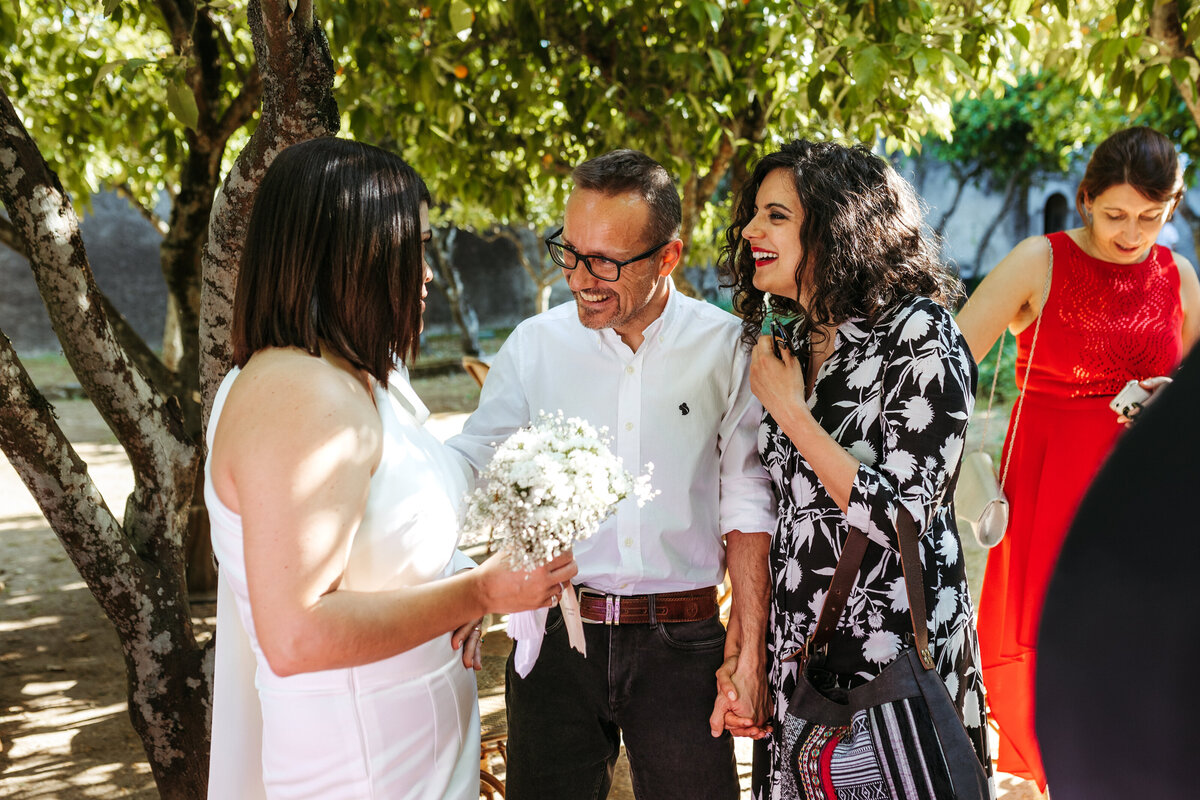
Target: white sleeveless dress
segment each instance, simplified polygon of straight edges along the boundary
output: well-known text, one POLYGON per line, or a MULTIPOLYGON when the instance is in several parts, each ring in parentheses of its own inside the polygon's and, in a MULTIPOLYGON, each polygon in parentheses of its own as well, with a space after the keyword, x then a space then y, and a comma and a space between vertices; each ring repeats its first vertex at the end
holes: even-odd
MULTIPOLYGON (((209 798, 222 800, 262 798, 331 800, 476 798, 479 790, 479 715, 474 671, 465 669, 448 633, 397 656, 362 666, 280 677, 272 673, 259 648, 248 601, 240 517, 223 505, 213 489, 209 463, 205 466, 205 497, 210 516, 214 551, 220 563, 209 798)), ((422 424, 429 414, 401 371, 391 375, 389 389, 374 389, 384 435, 381 461, 372 478, 364 518, 352 542, 341 587, 358 591, 383 590, 440 579, 473 563, 457 551, 458 509, 467 481, 457 461, 422 424)), ((210 450, 225 399, 239 371, 235 369, 224 379, 215 399, 207 435, 210 450)))

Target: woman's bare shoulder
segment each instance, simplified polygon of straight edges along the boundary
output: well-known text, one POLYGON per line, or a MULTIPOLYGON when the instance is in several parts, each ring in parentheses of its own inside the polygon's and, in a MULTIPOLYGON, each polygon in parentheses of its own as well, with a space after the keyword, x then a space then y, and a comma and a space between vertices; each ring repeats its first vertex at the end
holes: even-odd
POLYGON ((1195 266, 1188 259, 1178 252, 1171 251, 1171 255, 1181 275, 1181 279, 1186 282, 1192 282, 1197 280, 1197 274, 1195 266))
POLYGON ((295 407, 315 414, 331 408, 352 412, 358 407, 373 408, 373 403, 369 393, 356 376, 325 359, 293 348, 273 348, 256 353, 244 367, 231 389, 227 403, 252 401, 256 406, 267 408, 280 408, 295 407))
MULTIPOLYGON (((250 439, 268 446, 274 443, 300 448, 319 443, 342 430, 379 431, 379 417, 370 394, 356 376, 324 359, 296 349, 273 348, 256 353, 241 371, 230 390, 223 409, 214 447, 219 447, 222 440, 243 441, 250 439)), ((363 441, 370 447, 372 436, 363 441)))
POLYGON ((1015 246, 1006 260, 1010 259, 1017 264, 1019 269, 1028 270, 1033 270, 1044 267, 1048 260, 1051 250, 1050 240, 1045 236, 1038 235, 1025 238, 1015 246))

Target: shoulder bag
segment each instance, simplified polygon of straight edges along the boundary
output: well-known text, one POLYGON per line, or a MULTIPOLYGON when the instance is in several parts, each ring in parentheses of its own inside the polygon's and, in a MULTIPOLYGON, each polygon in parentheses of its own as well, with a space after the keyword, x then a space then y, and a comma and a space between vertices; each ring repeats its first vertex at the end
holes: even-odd
POLYGON ((781 742, 785 764, 776 787, 784 798, 873 798, 893 800, 984 800, 990 797, 989 781, 943 680, 934 668, 926 622, 925 598, 916 527, 910 514, 901 508, 898 525, 898 540, 913 630, 913 640, 874 680, 847 691, 834 686, 833 675, 823 668, 823 657, 856 579, 869 540, 862 531, 851 527, 814 632, 799 655, 801 662, 797 685, 786 711, 781 742))
MULTIPOLYGON (((999 544, 1005 534, 1009 520, 1009 506, 1004 490, 1012 453, 1011 441, 1015 439, 1025 393, 1021 393, 1016 408, 1009 450, 1005 459, 1003 473, 999 480, 991 457, 985 450, 987 436, 1007 330, 1007 325, 1000 337, 995 369, 979 448, 963 456, 954 496, 955 516, 960 528, 970 528, 981 547, 990 548, 999 544)), ((1043 295, 1043 303, 1036 321, 1023 386, 1027 386, 1042 317, 1050 291, 1053 267, 1053 247, 1051 246, 1049 263, 1043 295)))

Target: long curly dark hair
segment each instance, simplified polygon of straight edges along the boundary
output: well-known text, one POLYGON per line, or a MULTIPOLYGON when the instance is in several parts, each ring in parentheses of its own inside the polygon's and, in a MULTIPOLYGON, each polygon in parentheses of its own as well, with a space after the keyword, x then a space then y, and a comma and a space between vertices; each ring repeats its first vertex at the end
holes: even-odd
POLYGON ((934 235, 924 229, 921 205, 912 187, 884 160, 864 146, 795 140, 761 159, 738 194, 719 263, 723 286, 733 289, 733 308, 743 319, 743 341, 750 347, 759 337, 767 311, 764 293, 753 286, 755 264, 742 231, 755 215, 757 193, 766 176, 779 168, 791 172, 803 214, 799 233, 804 254, 796 272, 796 284, 810 290, 810 299, 803 309, 794 299, 771 295, 768 304, 775 315, 796 320, 792 333, 794 342, 824 326, 835 326, 850 318, 865 318, 870 324, 910 296, 925 296, 949 307, 962 296, 962 285, 941 260, 934 235))

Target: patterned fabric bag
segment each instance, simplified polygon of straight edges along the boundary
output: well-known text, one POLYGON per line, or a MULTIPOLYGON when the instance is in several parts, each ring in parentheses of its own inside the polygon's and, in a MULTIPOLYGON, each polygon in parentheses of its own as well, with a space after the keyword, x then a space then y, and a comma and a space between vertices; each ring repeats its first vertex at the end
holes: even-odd
POLYGON ((862 531, 851 528, 819 618, 818 626, 799 655, 803 665, 784 720, 783 742, 788 764, 782 776, 779 798, 811 800, 983 800, 991 796, 986 775, 929 650, 923 583, 915 524, 908 513, 901 510, 898 534, 915 644, 906 648, 875 679, 848 691, 835 686, 835 675, 824 668, 824 652, 844 608, 869 541, 862 531))

